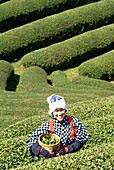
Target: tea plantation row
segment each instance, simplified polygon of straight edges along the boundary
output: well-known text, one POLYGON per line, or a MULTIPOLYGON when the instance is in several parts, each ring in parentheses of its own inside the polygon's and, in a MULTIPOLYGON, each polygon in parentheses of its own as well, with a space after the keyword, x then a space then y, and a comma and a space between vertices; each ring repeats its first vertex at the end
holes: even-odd
MULTIPOLYGON (((47 0, 33 0, 35 1, 27 0, 21 0, 23 1, 16 0, 12 0, 7 3, 2 3, 4 4, 0 5, 0 32, 3 32, 8 30, 12 28, 14 28, 32 21, 37 20, 44 17, 60 12, 61 12, 70 8, 73 8, 77 6, 86 4, 92 2, 97 1, 99 0, 86 0, 86 2, 83 0, 78 1, 70 0, 52 0, 54 1, 47 0)), ((0 1, 1 3, 1 0, 0 1)))
MULTIPOLYGON (((33 161, 27 151, 26 145, 27 137, 29 136, 19 136, 21 137, 7 139, 4 141, 3 139, 0 143, 1 156, 0 161, 0 168, 2 169, 16 167, 20 165, 29 164, 27 163, 33 162, 33 161)), ((114 117, 113 115, 107 115, 106 117, 94 118, 84 121, 82 121, 88 132, 89 136, 89 140, 85 146, 84 147, 84 151, 82 152, 86 152, 89 148, 90 152, 97 144, 97 148, 103 148, 99 145, 113 142, 113 134, 112 136, 113 128, 113 124, 114 122, 112 121, 114 117)), ((94 157, 93 153, 91 156, 94 157)), ((102 164, 104 163, 102 160, 102 164)), ((70 162, 69 160, 66 161, 70 162)), ((40 164, 40 163, 41 162, 37 163, 40 164)), ((77 154, 76 152, 75 155, 77 154)), ((52 159, 54 159, 53 157, 52 159)), ((113 151, 112 152, 113 154, 113 151)), ((96 154, 95 155, 96 157, 96 154)), ((72 155, 71 156, 72 158, 72 155)), ((87 163, 88 165, 88 162, 87 163)), ((44 166, 43 167, 44 169, 44 166)))
POLYGON ((83 89, 80 84, 79 88, 75 89, 63 88, 57 88, 51 89, 49 92, 49 89, 45 88, 45 92, 43 88, 39 93, 26 93, 4 92, 0 92, 0 115, 2 119, 1 118, 0 127, 3 128, 4 128, 10 125, 14 122, 14 123, 20 120, 22 120, 28 117, 30 117, 39 113, 41 115, 44 109, 47 115, 48 109, 48 105, 46 101, 46 98, 53 93, 61 95, 64 95, 64 96, 66 100, 67 104, 76 103, 80 101, 86 101, 97 98, 106 97, 113 95, 114 95, 114 91, 106 90, 99 90, 91 89, 90 91, 89 87, 85 89, 85 85, 83 89))
POLYGON ((88 169, 103 170, 113 170, 114 154, 113 130, 114 118, 114 84, 105 81, 89 78, 87 77, 91 77, 103 79, 108 76, 108 80, 113 80, 114 73, 113 66, 113 47, 114 41, 113 37, 114 33, 114 26, 113 22, 114 14, 114 0, 80 0, 76 1, 70 0, 32 0, 34 1, 26 0, 12 0, 5 2, 8 0, 0 0, 0 32, 4 32, 0 34, 0 60, 16 61, 22 57, 21 63, 26 67, 21 75, 16 75, 10 63, 5 67, 1 63, 0 68, 0 124, 0 169, 31 169, 42 169, 40 170, 49 169, 57 170, 76 169, 84 170, 88 169), (26 142, 30 134, 44 122, 50 118, 48 111, 48 105, 46 98, 50 95, 55 93, 64 97, 68 106, 68 112, 67 114, 75 116, 81 121, 86 128, 89 135, 89 139, 82 149, 75 153, 48 159, 42 158, 40 155, 40 160, 36 161, 31 158, 26 146, 26 142), (71 82, 62 70, 70 67, 74 67, 78 65, 78 72, 83 75, 73 78, 71 82), (19 92, 12 92, 4 91, 10 89, 9 83, 12 87, 12 82, 18 83, 21 88, 19 92))
POLYGON ((7 90, 13 90, 15 91, 17 84, 21 86, 21 90, 24 92, 41 92, 42 90, 41 91, 42 88, 50 91, 54 90, 55 87, 63 87, 73 89, 83 89, 81 88, 89 89, 110 90, 114 91, 114 85, 108 82, 99 80, 99 79, 92 79, 87 78, 90 76, 91 77, 100 78, 102 79, 113 80, 113 74, 114 76, 113 69, 113 55, 114 51, 113 50, 109 52, 83 63, 79 66, 79 73, 82 74, 87 75, 89 76, 88 77, 81 76, 78 76, 72 79, 72 81, 69 80, 64 72, 60 70, 55 71, 47 77, 47 73, 41 68, 36 66, 32 66, 26 69, 22 72, 20 76, 20 81, 18 76, 14 74, 14 69, 11 64, 6 61, 2 60, 0 60, 0 73, 1 71, 0 78, 1 76, 0 83, 0 89, 7 90), (90 67, 93 66, 94 64, 94 67, 90 67), (49 84, 53 83, 52 84, 52 85, 49 84))
POLYGON ((79 66, 79 74, 81 74, 81 75, 90 77, 98 79, 113 80, 114 80, 114 50, 111 51, 95 58, 87 61, 83 63, 79 66))
POLYGON ((88 4, 90 5, 85 5, 81 7, 75 8, 67 11, 67 10, 61 13, 49 16, 22 26, 8 31, 4 33, 0 34, 0 59, 3 59, 9 61, 14 61, 16 58, 17 60, 27 53, 34 50, 50 45, 56 42, 58 42, 64 40, 81 33, 110 23, 113 23, 113 7, 114 3, 113 0, 107 1, 109 0, 104 0, 99 2, 88 4))
MULTIPOLYGON (((78 119, 82 121, 86 120, 91 119, 92 122, 92 117, 95 121, 95 118, 105 117, 105 116, 113 114, 110 112, 113 111, 114 107, 113 102, 114 102, 114 98, 113 96, 111 97, 104 98, 98 99, 100 98, 96 99, 87 101, 79 102, 72 104, 68 105, 68 114, 78 117, 78 119)), ((48 112, 45 108, 44 110, 38 111, 37 110, 36 116, 33 116, 29 118, 22 121, 18 122, 15 124, 10 126, 2 131, 1 130, 0 138, 1 140, 6 139, 12 138, 18 136, 25 135, 29 134, 34 130, 42 123, 49 119, 50 117, 48 114, 48 112), (43 117, 42 115, 43 112, 43 117)), ((27 112, 28 112, 28 110, 24 111, 27 112)), ((19 112, 21 112, 20 109, 19 112)))
POLYGON ((114 41, 113 37, 114 31, 114 24, 110 24, 112 25, 105 26, 98 29, 92 30, 69 39, 59 43, 54 44, 45 48, 40 49, 27 54, 23 57, 22 58, 22 63, 25 67, 29 67, 35 65, 41 67, 46 70, 47 73, 49 73, 55 70, 63 68, 62 69, 70 68, 70 67, 78 65, 82 63, 82 61, 89 60, 89 59, 99 55, 102 53, 110 50, 113 49, 113 45, 114 41))
POLYGON ((46 169, 46 170, 49 169, 55 170, 53 169, 62 170, 70 169, 74 170, 76 169, 83 170, 88 169, 103 170, 105 169, 110 170, 108 169, 113 170, 113 157, 114 151, 113 153, 114 147, 114 143, 112 142, 113 143, 102 144, 98 146, 94 146, 93 148, 85 149, 87 150, 82 150, 77 153, 67 155, 50 159, 48 160, 43 160, 39 162, 34 162, 30 164, 23 166, 19 166, 18 168, 14 168, 11 170, 18 169, 22 169, 20 170, 28 169, 33 170, 31 169, 37 170, 37 169, 41 170, 46 169), (92 154, 93 152, 93 156, 92 154))

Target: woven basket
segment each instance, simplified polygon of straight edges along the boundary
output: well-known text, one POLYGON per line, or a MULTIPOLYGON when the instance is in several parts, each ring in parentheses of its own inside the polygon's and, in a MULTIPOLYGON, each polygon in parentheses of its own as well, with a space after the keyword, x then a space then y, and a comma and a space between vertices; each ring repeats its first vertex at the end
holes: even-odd
POLYGON ((38 142, 41 146, 49 151, 53 151, 54 153, 55 154, 59 152, 60 148, 60 139, 58 135, 49 133, 50 134, 41 134, 39 137, 38 142), (42 138, 43 136, 47 136, 51 138, 56 140, 57 142, 59 138, 59 142, 53 145, 47 145, 43 143, 42 142, 42 138))

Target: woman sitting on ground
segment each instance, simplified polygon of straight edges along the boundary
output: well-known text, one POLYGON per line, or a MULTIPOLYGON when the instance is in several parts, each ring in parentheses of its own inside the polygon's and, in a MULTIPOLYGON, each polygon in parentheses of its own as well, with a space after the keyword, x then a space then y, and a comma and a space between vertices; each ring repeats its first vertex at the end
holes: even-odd
POLYGON ((44 133, 53 133, 59 136, 60 138, 60 146, 61 148, 59 152, 56 156, 63 155, 75 152, 81 149, 88 139, 88 135, 86 130, 79 120, 76 117, 72 116, 66 115, 67 110, 67 106, 63 97, 54 94, 47 98, 47 102, 49 103, 49 114, 53 113, 52 114, 52 118, 44 123, 30 135, 28 140, 27 143, 27 147, 32 157, 36 160, 40 159, 39 158, 39 154, 40 154, 44 157, 48 158, 53 156, 54 154, 54 153, 50 151, 50 152, 44 148, 43 148, 39 145, 38 140, 39 136, 44 133))

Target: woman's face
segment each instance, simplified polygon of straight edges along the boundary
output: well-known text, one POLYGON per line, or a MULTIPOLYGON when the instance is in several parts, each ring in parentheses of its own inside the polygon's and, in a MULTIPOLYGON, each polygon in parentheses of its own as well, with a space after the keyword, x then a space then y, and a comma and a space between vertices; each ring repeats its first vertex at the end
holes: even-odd
POLYGON ((65 109, 60 108, 56 108, 55 112, 54 110, 53 113, 54 117, 60 122, 63 121, 63 120, 65 116, 65 112, 66 114, 65 109))

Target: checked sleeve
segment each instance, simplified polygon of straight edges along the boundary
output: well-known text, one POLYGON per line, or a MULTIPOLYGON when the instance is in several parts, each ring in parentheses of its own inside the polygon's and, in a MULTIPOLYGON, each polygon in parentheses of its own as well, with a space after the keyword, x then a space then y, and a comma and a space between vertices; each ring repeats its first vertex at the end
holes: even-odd
POLYGON ((27 146, 28 150, 33 158, 37 160, 38 160, 39 155, 40 151, 40 147, 41 148, 39 144, 38 143, 38 139, 41 134, 45 133, 49 133, 50 132, 49 121, 46 121, 46 122, 42 124, 39 128, 34 131, 33 132, 29 137, 27 141, 27 146))

